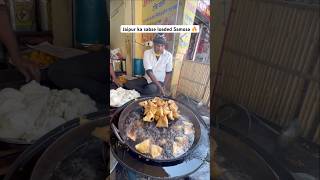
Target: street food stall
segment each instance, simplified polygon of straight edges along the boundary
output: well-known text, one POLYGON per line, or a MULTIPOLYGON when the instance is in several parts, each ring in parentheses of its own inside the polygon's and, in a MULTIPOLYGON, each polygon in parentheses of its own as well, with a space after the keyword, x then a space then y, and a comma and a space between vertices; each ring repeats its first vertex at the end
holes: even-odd
MULTIPOLYGON (((110 100, 111 105, 118 101, 122 100, 121 106, 112 108, 114 112, 111 121, 112 132, 111 137, 111 154, 117 161, 117 165, 111 175, 115 179, 138 178, 163 178, 167 179, 184 178, 188 177, 192 179, 209 179, 210 158, 208 145, 209 141, 209 110, 208 105, 210 93, 209 94, 210 86, 205 86, 203 91, 195 95, 187 91, 196 87, 185 83, 183 78, 188 76, 192 83, 202 81, 208 82, 210 73, 207 71, 202 72, 205 76, 197 79, 194 75, 181 76, 187 69, 184 64, 190 59, 184 57, 188 49, 197 49, 192 45, 189 47, 190 34, 184 34, 164 33, 166 39, 165 50, 172 54, 173 70, 169 90, 166 96, 155 95, 151 96, 146 96, 133 90, 125 90, 124 86, 110 91, 110 100), (153 102, 158 101, 152 98, 159 98, 160 102, 167 100, 176 102, 182 117, 176 122, 167 121, 166 125, 167 133, 158 130, 159 121, 155 118, 155 126, 151 123, 137 121, 142 115, 143 108, 139 107, 139 102, 148 101, 153 102), (175 140, 171 140, 170 137, 175 137, 181 132, 178 130, 181 125, 183 135, 183 125, 184 120, 188 120, 192 122, 195 133, 194 140, 189 140, 190 149, 185 152, 181 157, 175 157, 170 153, 173 147, 175 153, 180 146, 175 140), (141 146, 143 147, 148 145, 150 141, 137 137, 142 134, 154 134, 150 147, 155 147, 154 152, 164 152, 165 154, 160 153, 160 159, 153 154, 151 148, 151 154, 146 156, 135 148, 141 146), (134 131, 141 125, 146 132, 134 131), (167 139, 167 146, 164 146, 164 139, 167 139), (127 129, 133 128, 128 135, 127 129), (177 133, 176 135, 171 134, 171 131, 177 133), (130 122, 124 119, 133 119, 130 122), (207 94, 204 97, 204 90, 207 94)), ((110 40, 111 49, 120 49, 126 60, 124 72, 126 76, 121 76, 128 80, 140 78, 145 75, 144 62, 144 52, 154 48, 153 43, 156 34, 149 33, 135 34, 127 34, 118 32, 119 26, 125 24, 148 25, 167 25, 169 24, 198 25, 199 22, 194 22, 196 12, 200 18, 204 18, 200 13, 206 12, 206 29, 202 27, 203 31, 198 51, 193 53, 209 69, 209 50, 208 43, 209 39, 208 35, 209 19, 209 1, 167 1, 159 0, 157 1, 110 1, 111 24, 114 24, 113 35, 110 40)), ((180 134, 182 136, 177 138, 184 142, 188 141, 184 136, 180 134)), ((115 61, 114 66, 114 70, 119 72, 115 61)), ((203 69, 192 69, 192 71, 200 71, 203 69)), ((154 117, 150 113, 148 117, 154 117)))

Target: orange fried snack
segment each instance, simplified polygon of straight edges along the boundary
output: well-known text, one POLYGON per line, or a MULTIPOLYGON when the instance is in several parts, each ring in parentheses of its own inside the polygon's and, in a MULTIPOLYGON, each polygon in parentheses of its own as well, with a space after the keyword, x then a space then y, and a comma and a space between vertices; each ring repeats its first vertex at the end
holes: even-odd
POLYGON ((167 128, 168 126, 168 121, 178 119, 180 116, 178 109, 178 107, 174 101, 172 100, 165 100, 158 97, 153 98, 153 99, 140 102, 139 105, 143 107, 144 109, 144 114, 143 121, 150 122, 156 121, 156 127, 160 127, 167 128))
POLYGON ((166 116, 161 116, 157 122, 156 127, 168 127, 168 120, 166 116))
POLYGON ((152 122, 154 117, 154 114, 153 113, 149 111, 149 113, 148 111, 146 115, 143 119, 143 121, 152 122))
POLYGON ((141 153, 146 154, 150 153, 150 149, 151 141, 150 139, 147 139, 145 140, 140 143, 136 145, 135 146, 135 147, 137 150, 138 151, 141 153))
POLYGON ((151 147, 151 154, 152 158, 156 158, 162 155, 163 150, 164 149, 160 147, 160 146, 152 144, 151 147))

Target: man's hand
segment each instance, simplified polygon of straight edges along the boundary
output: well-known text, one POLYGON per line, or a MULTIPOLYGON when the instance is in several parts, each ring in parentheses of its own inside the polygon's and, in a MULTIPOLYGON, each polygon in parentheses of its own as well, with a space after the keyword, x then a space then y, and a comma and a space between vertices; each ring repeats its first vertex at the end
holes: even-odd
POLYGON ((20 56, 19 49, 15 36, 15 35, 11 27, 10 21, 9 10, 5 7, 7 6, 0 6, 0 40, 6 47, 12 59, 11 63, 16 66, 19 71, 25 76, 27 81, 34 80, 40 81, 40 71, 38 66, 34 63, 27 60, 25 60, 20 56))
POLYGON ((26 81, 35 80, 39 82, 40 82, 41 78, 41 76, 39 67, 40 66, 35 63, 31 61, 22 58, 18 58, 20 59, 11 60, 11 63, 25 76, 26 80, 26 81))
POLYGON ((171 94, 170 88, 169 88, 165 86, 164 88, 165 94, 165 96, 170 96, 171 94))
POLYGON ((112 81, 118 86, 116 87, 121 87, 122 86, 120 82, 119 83, 118 79, 112 79, 112 81))
POLYGON ((166 96, 165 88, 164 87, 160 87, 160 94, 164 96, 166 96))
POLYGON ((146 72, 148 76, 149 76, 152 81, 152 82, 156 84, 160 91, 160 95, 166 96, 164 95, 166 95, 165 90, 165 89, 156 78, 153 73, 152 70, 147 70, 146 72))

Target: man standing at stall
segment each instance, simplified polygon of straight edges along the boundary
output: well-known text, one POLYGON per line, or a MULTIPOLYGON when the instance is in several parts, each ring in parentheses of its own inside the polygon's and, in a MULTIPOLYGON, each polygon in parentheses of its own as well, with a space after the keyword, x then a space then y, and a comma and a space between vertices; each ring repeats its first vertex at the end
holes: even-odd
POLYGON ((153 40, 154 48, 144 51, 143 63, 145 71, 145 76, 140 78, 129 81, 125 84, 124 83, 124 88, 129 89, 134 89, 143 95, 166 95, 166 90, 169 86, 171 75, 173 67, 172 64, 172 54, 165 49, 166 41, 164 34, 156 34, 153 40))

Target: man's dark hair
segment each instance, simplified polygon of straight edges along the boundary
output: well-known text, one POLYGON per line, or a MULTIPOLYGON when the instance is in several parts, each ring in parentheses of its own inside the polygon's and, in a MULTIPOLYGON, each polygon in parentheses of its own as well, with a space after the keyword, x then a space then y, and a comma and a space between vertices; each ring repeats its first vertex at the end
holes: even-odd
POLYGON ((165 45, 166 43, 166 38, 164 34, 165 33, 157 33, 154 38, 153 41, 154 44, 160 44, 165 45))

